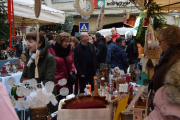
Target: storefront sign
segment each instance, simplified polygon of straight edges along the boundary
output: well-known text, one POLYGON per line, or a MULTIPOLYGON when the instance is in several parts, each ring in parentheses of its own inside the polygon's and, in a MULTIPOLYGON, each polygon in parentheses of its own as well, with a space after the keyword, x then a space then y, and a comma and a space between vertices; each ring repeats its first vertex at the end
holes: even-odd
POLYGON ((120 2, 116 1, 116 2, 112 0, 112 2, 107 2, 107 6, 112 6, 117 5, 115 6, 120 8, 121 7, 125 7, 130 4, 130 2, 126 2, 118 1, 120 2))

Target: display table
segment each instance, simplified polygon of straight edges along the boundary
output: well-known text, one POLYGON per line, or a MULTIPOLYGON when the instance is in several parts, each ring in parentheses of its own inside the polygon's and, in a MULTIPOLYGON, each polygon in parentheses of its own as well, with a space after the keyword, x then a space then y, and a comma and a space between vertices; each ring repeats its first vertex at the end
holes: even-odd
POLYGON ((16 73, 11 73, 11 76, 1 77, 0 78, 2 79, 2 83, 5 85, 8 92, 9 94, 11 87, 12 86, 7 85, 6 80, 10 77, 14 77, 16 81, 16 84, 19 84, 20 83, 20 79, 22 75, 22 72, 18 72, 16 73))
MULTIPOLYGON (((19 61, 19 64, 20 62, 21 61, 17 58, 13 59, 9 59, 5 60, 0 60, 0 69, 2 69, 2 67, 3 67, 5 63, 9 62, 14 63, 18 61, 19 61)), ((20 64, 19 65, 18 63, 18 68, 20 68, 20 64)))

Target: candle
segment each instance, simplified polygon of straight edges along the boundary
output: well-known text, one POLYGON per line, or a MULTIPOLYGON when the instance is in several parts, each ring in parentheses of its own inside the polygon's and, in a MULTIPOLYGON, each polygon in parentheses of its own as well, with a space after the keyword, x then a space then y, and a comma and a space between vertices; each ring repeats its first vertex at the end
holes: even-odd
POLYGON ((127 74, 126 79, 127 84, 131 83, 130 82, 131 77, 132 76, 128 75, 127 74))
POLYGON ((91 94, 91 85, 87 84, 89 85, 86 85, 86 89, 87 88, 89 87, 89 91, 91 94))
POLYGON ((3 66, 3 71, 6 71, 6 66, 3 66))
POLYGON ((101 85, 100 86, 102 90, 103 88, 104 90, 104 85, 105 79, 103 76, 101 79, 101 83, 100 81, 101 85))

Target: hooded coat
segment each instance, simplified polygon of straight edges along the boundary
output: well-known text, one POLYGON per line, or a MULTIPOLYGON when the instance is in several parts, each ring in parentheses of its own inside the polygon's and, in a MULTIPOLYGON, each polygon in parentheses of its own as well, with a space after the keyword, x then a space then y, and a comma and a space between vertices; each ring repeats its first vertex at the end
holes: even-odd
MULTIPOLYGON (((41 83, 41 80, 44 84, 49 81, 50 81, 54 82, 54 78, 56 67, 56 62, 54 56, 50 53, 48 51, 49 44, 47 40, 46 36, 44 36, 45 40, 45 47, 41 49, 40 56, 39 54, 38 68, 39 78, 36 78, 37 82, 37 83, 41 83)), ((21 82, 26 78, 30 79, 35 78, 35 64, 34 62, 29 66, 31 67, 26 66, 28 61, 29 61, 30 57, 29 54, 29 50, 27 50, 25 54, 26 58, 26 62, 23 72, 20 82, 21 82)), ((49 110, 50 108, 51 113, 57 111, 58 106, 53 106, 50 102, 48 105, 49 110)), ((57 95, 56 88, 56 87, 54 87, 53 94, 57 95)))
MULTIPOLYGON (((42 80, 44 84, 49 81, 53 81, 54 83, 54 78, 56 67, 56 62, 54 56, 50 53, 48 51, 49 44, 46 37, 44 35, 45 39, 45 47, 41 49, 41 51, 39 57, 38 66, 39 78, 36 79, 38 83, 41 83, 42 80)), ((27 50, 25 54, 26 58, 26 62, 23 72, 20 82, 21 81, 22 83, 23 79, 27 78, 30 79, 35 78, 35 62, 32 63, 30 67, 26 66, 27 62, 28 62, 30 57, 29 54, 29 50, 27 50)))
POLYGON ((113 35, 111 35, 111 38, 114 40, 112 41, 116 43, 116 38, 121 36, 117 33, 113 35))
POLYGON ((127 69, 129 65, 127 60, 126 53, 122 47, 122 45, 118 44, 117 44, 113 47, 112 51, 111 55, 112 53, 112 59, 111 68, 113 68, 118 67, 126 72, 127 72, 127 69))
POLYGON ((138 56, 139 56, 138 52, 138 48, 136 43, 133 39, 129 38, 127 38, 126 41, 127 48, 126 49, 127 56, 129 64, 134 64, 138 62, 138 56))
POLYGON ((161 88, 158 89, 155 95, 153 102, 155 106, 154 110, 150 113, 151 114, 144 119, 147 120, 180 120, 180 89, 179 91, 180 85, 180 65, 180 59, 177 59, 174 63, 170 68, 167 73, 165 77, 164 84, 161 88))

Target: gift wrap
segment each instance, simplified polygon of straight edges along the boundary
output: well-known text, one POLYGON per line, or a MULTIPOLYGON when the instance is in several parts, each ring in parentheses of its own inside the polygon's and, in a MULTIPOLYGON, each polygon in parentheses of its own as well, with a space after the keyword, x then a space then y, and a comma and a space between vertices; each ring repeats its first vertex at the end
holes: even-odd
POLYGON ((58 112, 58 119, 56 120, 111 120, 110 110, 108 106, 106 107, 108 108, 101 108, 85 109, 59 109, 58 112))

